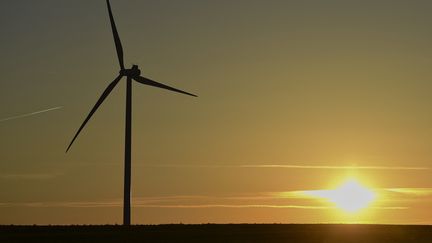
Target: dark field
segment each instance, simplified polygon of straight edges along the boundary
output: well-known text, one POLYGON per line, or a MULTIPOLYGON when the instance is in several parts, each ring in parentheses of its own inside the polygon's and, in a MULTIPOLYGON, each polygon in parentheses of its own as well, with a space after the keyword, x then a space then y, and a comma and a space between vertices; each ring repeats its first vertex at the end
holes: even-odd
POLYGON ((227 243, 232 242, 306 242, 332 242, 343 243, 347 242, 370 243, 387 243, 432 242, 432 226, 410 226, 388 225, 297 225, 271 224, 235 224, 229 225, 207 224, 203 225, 171 225, 137 226, 124 227, 120 226, 0 226, 0 243, 27 242, 42 242, 46 243, 57 242, 90 242, 94 243, 101 242, 105 243, 114 242, 128 243, 133 242, 219 242, 227 243))

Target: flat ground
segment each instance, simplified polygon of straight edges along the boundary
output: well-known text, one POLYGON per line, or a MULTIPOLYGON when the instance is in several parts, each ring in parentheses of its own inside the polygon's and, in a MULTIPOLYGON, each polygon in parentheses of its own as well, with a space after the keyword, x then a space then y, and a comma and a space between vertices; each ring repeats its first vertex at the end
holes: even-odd
POLYGON ((125 227, 121 226, 0 226, 0 243, 29 242, 42 242, 46 243, 59 242, 63 243, 74 242, 90 242, 94 243, 101 242, 120 242, 124 243, 147 242, 157 243, 162 242, 221 242, 225 243, 234 242, 292 242, 317 242, 328 243, 332 242, 343 243, 349 242, 368 243, 411 243, 432 242, 432 226, 373 225, 313 225, 267 224, 230 224, 224 225, 210 224, 202 225, 153 225, 125 227))

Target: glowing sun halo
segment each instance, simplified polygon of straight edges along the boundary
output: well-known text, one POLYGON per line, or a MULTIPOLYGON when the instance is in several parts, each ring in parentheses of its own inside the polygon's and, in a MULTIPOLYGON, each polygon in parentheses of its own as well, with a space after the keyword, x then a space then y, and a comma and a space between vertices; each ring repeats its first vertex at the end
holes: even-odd
POLYGON ((338 188, 331 190, 324 190, 306 191, 305 193, 311 196, 323 198, 335 204, 337 208, 339 208, 347 212, 352 213, 358 212, 359 210, 367 207, 375 198, 375 193, 367 188, 363 186, 355 180, 348 180, 338 188))

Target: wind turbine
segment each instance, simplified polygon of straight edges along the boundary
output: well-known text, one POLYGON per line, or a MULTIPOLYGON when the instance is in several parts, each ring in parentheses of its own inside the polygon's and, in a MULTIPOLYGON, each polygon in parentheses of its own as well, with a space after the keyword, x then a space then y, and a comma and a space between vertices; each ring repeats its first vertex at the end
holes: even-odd
POLYGON ((196 97, 196 95, 171 87, 144 77, 140 76, 141 72, 137 65, 133 65, 131 69, 125 69, 123 55, 123 50, 112 12, 109 0, 106 0, 111 26, 115 44, 120 67, 119 75, 108 85, 78 130, 67 148, 66 153, 67 153, 78 136, 87 123, 91 118, 98 108, 123 77, 127 77, 126 94, 125 141, 124 174, 124 197, 123 220, 123 225, 129 226, 131 222, 130 212, 131 210, 130 196, 131 178, 131 134, 132 106, 132 80, 136 81, 139 83, 156 87, 196 97))

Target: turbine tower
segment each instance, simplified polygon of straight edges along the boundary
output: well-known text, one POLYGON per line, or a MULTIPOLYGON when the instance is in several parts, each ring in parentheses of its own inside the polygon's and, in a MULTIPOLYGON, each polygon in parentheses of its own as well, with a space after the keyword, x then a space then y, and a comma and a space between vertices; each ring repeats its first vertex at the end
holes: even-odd
POLYGON ((106 0, 111 26, 115 44, 120 67, 119 75, 108 85, 78 130, 67 148, 66 153, 67 153, 78 136, 87 123, 91 118, 98 108, 123 77, 127 77, 126 88, 126 101, 125 134, 125 151, 124 158, 125 162, 124 169, 124 197, 123 220, 123 225, 129 226, 131 222, 130 213, 131 215, 130 191, 131 183, 131 142, 132 102, 132 80, 136 81, 139 83, 156 87, 196 97, 196 95, 171 87, 166 85, 141 76, 141 71, 139 70, 137 65, 133 65, 131 69, 125 69, 123 55, 123 50, 112 12, 109 0, 106 0))

